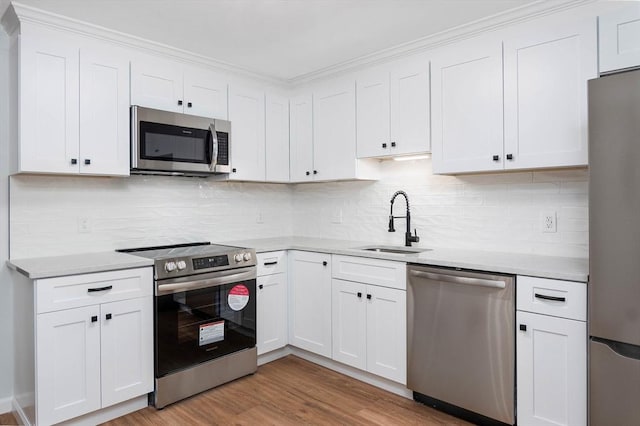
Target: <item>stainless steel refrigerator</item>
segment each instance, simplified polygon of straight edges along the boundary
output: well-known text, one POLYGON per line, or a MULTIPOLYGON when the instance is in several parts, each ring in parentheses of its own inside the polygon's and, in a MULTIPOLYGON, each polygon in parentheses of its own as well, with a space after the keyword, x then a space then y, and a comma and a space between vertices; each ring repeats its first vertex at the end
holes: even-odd
POLYGON ((610 425, 640 425, 640 70, 606 76, 589 81, 589 260, 589 417, 591 426, 610 425))

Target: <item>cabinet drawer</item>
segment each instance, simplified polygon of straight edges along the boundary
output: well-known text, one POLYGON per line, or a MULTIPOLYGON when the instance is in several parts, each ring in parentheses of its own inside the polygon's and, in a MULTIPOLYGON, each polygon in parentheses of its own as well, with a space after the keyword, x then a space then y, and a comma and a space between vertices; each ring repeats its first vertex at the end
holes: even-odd
POLYGON ((146 296, 153 294, 153 280, 152 267, 68 276, 35 280, 37 313, 49 312, 72 308, 146 296))
POLYGON ((523 276, 517 276, 517 308, 518 310, 583 321, 586 321, 587 296, 587 285, 584 283, 538 278, 523 276))
POLYGON ((337 255, 333 255, 332 277, 339 279, 377 285, 404 290, 406 290, 406 264, 402 262, 389 261, 376 259, 358 257, 337 255))
POLYGON ((276 252, 257 253, 257 275, 261 276, 287 272, 287 256, 286 251, 278 251, 276 252))

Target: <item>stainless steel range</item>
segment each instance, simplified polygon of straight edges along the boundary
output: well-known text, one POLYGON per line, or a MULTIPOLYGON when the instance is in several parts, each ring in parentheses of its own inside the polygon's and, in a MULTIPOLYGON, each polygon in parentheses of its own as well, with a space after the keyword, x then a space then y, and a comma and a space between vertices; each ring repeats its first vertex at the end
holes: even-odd
POLYGON ((174 402, 256 371, 257 367, 256 332, 256 261, 255 250, 212 244, 205 242, 186 244, 119 250, 118 251, 154 260, 155 307, 154 312, 155 344, 155 391, 151 401, 158 409, 174 402))

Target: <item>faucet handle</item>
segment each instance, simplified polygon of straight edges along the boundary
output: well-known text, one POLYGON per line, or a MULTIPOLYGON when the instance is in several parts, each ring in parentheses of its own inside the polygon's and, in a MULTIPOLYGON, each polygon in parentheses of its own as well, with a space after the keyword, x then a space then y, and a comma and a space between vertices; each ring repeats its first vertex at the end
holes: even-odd
POLYGON ((411 236, 411 241, 414 242, 419 242, 420 240, 419 236, 417 234, 417 229, 414 228, 414 234, 415 235, 411 236))

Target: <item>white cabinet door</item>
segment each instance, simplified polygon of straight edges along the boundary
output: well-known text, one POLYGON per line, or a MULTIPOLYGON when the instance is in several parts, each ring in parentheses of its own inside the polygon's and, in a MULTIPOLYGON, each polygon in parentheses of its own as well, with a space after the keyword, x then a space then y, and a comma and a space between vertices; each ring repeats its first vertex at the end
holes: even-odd
POLYGON ((332 356, 331 315, 331 256, 327 254, 298 251, 292 251, 289 258, 290 262, 289 301, 290 324, 289 329, 289 344, 326 357, 332 356))
POLYGON ((227 83, 209 70, 194 67, 184 66, 184 92, 183 109, 184 113, 203 117, 227 120, 228 114, 227 83))
POLYGON ((367 301, 366 320, 367 327, 366 334, 366 351, 367 357, 366 368, 369 372, 403 384, 406 384, 406 291, 375 286, 367 286, 366 303, 367 301))
POLYGON ((587 344, 586 323, 578 321, 518 311, 516 317, 518 326, 516 342, 517 358, 517 379, 518 387, 517 398, 518 424, 526 426, 531 425, 574 425, 579 426, 587 424, 587 381, 586 350, 587 344), (522 330, 523 325, 527 330, 522 330))
POLYGON ((56 32, 44 32, 40 33, 20 35, 20 63, 19 90, 20 96, 19 127, 20 147, 18 168, 20 172, 78 173, 79 144, 79 50, 75 43, 60 36, 56 32))
POLYGON ((599 69, 600 73, 604 73, 627 68, 631 68, 640 66, 640 3, 636 2, 618 2, 625 5, 616 11, 599 17, 599 69))
POLYGON ((257 277, 257 349, 259 355, 281 348, 287 345, 287 274, 283 273, 257 277))
POLYGON ((130 163, 129 153, 130 149, 129 78, 129 59, 119 53, 106 50, 82 49, 80 55, 80 151, 79 160, 80 173, 106 175, 129 175, 130 163))
POLYGON ((502 87, 502 45, 498 40, 481 38, 442 48, 432 59, 432 131, 433 169, 434 173, 449 173, 498 170, 503 168, 503 110, 502 87))
POLYGON ((391 116, 390 129, 391 136, 390 151, 391 155, 400 155, 431 152, 430 132, 429 61, 423 60, 415 63, 403 63, 391 72, 390 85, 391 116))
POLYGON ((100 376, 100 308, 97 305, 37 315, 36 326, 36 385, 37 389, 36 422, 43 425, 54 424, 99 409, 101 405, 100 376))
POLYGON ((333 180, 354 178, 356 174, 356 125, 355 82, 349 81, 347 82, 331 82, 314 93, 313 120, 314 180, 333 180))
POLYGON ((587 116, 587 80, 597 77, 597 36, 595 19, 583 19, 578 21, 557 23, 543 27, 539 23, 534 27, 521 30, 519 35, 506 37, 504 44, 505 149, 505 169, 545 167, 579 166, 587 164, 587 137, 588 133, 587 116))
POLYGON ((386 70, 375 73, 368 73, 357 78, 356 87, 357 116, 356 120, 357 126, 357 156, 360 158, 390 155, 391 150, 390 137, 390 107, 389 74, 386 70))
POLYGON ((266 147, 265 154, 266 180, 270 182, 289 182, 289 103, 287 99, 279 96, 271 95, 266 95, 266 147))
POLYGON ((229 109, 229 117, 232 124, 231 161, 232 172, 228 178, 234 180, 265 181, 265 99, 264 92, 235 86, 231 86, 230 90, 229 109))
POLYGON ((303 182, 313 180, 313 116, 312 95, 305 95, 293 98, 290 102, 290 178, 292 182, 303 182))
POLYGON ((363 370, 367 368, 367 316, 365 299, 366 285, 359 283, 332 279, 332 338, 333 342, 332 359, 363 370))
POLYGON ((182 65, 176 62, 153 57, 144 57, 131 62, 131 104, 156 109, 175 112, 183 112, 183 74, 182 65))
POLYGON ((138 396, 153 391, 153 298, 145 297, 103 304, 100 307, 101 337, 100 341, 102 359, 101 368, 102 408, 106 407, 138 396))

